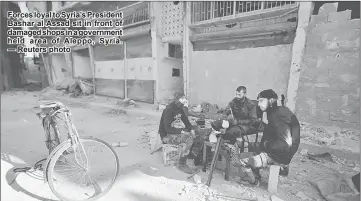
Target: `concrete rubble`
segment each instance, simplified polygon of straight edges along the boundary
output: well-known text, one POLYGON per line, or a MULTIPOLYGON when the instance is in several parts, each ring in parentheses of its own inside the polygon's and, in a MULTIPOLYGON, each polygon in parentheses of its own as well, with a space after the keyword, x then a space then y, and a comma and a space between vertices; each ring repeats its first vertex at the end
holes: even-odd
POLYGON ((77 97, 80 95, 88 95, 92 94, 94 89, 93 88, 92 80, 90 79, 79 78, 81 77, 73 79, 74 78, 68 78, 64 81, 60 83, 56 84, 56 89, 64 92, 67 93, 71 94, 72 97, 77 97))

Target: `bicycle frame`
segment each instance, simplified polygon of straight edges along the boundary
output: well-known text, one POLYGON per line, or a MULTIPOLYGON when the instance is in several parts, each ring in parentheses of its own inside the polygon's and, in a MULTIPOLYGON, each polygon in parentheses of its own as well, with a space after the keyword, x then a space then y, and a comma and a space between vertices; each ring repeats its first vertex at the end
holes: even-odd
POLYGON ((66 127, 68 131, 68 140, 66 140, 57 146, 50 154, 47 159, 45 163, 44 176, 44 182, 48 182, 48 179, 46 173, 51 159, 55 154, 62 146, 70 141, 72 147, 73 147, 75 155, 75 159, 78 165, 85 170, 88 170, 89 166, 89 161, 87 156, 85 153, 84 146, 80 143, 79 136, 78 132, 75 126, 72 122, 71 114, 70 110, 66 108, 63 104, 59 103, 61 104, 57 105, 61 107, 43 118, 45 118, 49 117, 50 118, 58 117, 56 115, 60 113, 64 115, 65 119, 66 127), (77 149, 80 144, 81 151, 83 151, 85 156, 85 167, 78 161, 77 154, 77 149))

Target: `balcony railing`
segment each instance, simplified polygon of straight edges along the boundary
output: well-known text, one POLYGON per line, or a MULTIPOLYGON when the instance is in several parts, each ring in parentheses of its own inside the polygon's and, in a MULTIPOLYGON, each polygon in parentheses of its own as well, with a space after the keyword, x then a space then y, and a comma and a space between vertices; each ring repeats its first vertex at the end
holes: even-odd
POLYGON ((298 2, 294 1, 208 1, 210 2, 203 1, 201 2, 195 1, 191 3, 191 24, 194 25, 209 23, 216 21, 234 18, 238 18, 243 16, 247 16, 265 13, 271 11, 288 9, 289 8, 295 8, 298 6, 298 2))
MULTIPOLYGON (((99 12, 103 10, 106 11, 111 11, 116 13, 119 12, 123 12, 123 28, 125 28, 131 26, 136 26, 144 23, 149 22, 149 15, 150 5, 149 7, 150 2, 136 2, 118 9, 114 10, 115 8, 107 6, 104 7, 106 8, 101 8, 96 11, 99 12)), ((98 2, 69 2, 62 8, 71 8, 74 10, 84 9, 84 7, 78 8, 77 5, 86 5, 85 8, 90 7, 90 10, 94 10, 96 6, 100 6, 98 2)), ((98 21, 107 21, 107 19, 98 19, 98 21)), ((104 29, 113 29, 111 28, 101 28, 104 29)), ((109 2, 105 2, 103 3, 107 3, 109 2)))
POLYGON ((119 10, 123 12, 123 24, 124 28, 131 26, 135 26, 142 23, 149 22, 150 18, 149 19, 150 2, 138 2, 140 3, 133 4, 119 10))
MULTIPOLYGON (((138 2, 121 8, 116 10, 112 10, 112 12, 117 13, 118 13, 122 12, 123 18, 123 26, 121 27, 99 27, 95 28, 93 27, 90 29, 104 29, 102 30, 111 29, 124 29, 141 25, 146 24, 150 22, 149 13, 150 6, 149 5, 150 2, 138 2)), ((97 21, 106 21, 109 19, 97 19, 97 21)), ((118 21, 118 19, 114 19, 114 21, 118 21)))

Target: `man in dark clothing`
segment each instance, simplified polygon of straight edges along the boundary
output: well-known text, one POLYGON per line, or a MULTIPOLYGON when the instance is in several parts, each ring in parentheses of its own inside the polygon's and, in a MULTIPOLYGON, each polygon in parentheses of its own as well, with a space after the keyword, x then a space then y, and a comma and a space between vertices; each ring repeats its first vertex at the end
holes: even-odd
MULTIPOLYGON (((229 140, 231 145, 235 144, 236 140, 241 137, 247 134, 254 123, 256 122, 257 118, 256 107, 252 104, 251 100, 246 97, 247 91, 246 86, 239 86, 236 90, 235 97, 228 105, 226 109, 226 114, 228 117, 229 125, 230 125, 223 137, 224 140, 229 140)), ((218 120, 211 123, 213 128, 218 131, 222 126, 222 120, 218 120)))
POLYGON ((179 160, 179 164, 178 169, 186 173, 191 174, 194 172, 186 163, 187 156, 189 153, 195 137, 195 133, 189 120, 187 116, 184 111, 184 106, 187 102, 186 98, 182 92, 176 92, 174 95, 174 101, 168 105, 166 107, 163 111, 160 122, 159 129, 159 133, 163 143, 168 144, 172 144, 184 147, 183 148, 183 151, 179 160), (175 128, 173 124, 180 121, 184 122, 185 128, 175 128))
POLYGON ((290 109, 284 106, 277 106, 277 102, 278 96, 273 90, 269 89, 261 92, 258 96, 258 106, 262 111, 267 113, 267 120, 268 124, 266 125, 261 142, 258 146, 259 150, 258 155, 248 158, 240 160, 242 166, 244 171, 247 175, 246 181, 252 184, 258 184, 260 178, 259 169, 267 167, 270 165, 275 164, 280 165, 283 169, 279 174, 288 175, 288 165, 297 151, 300 143, 300 125, 297 118, 290 109))

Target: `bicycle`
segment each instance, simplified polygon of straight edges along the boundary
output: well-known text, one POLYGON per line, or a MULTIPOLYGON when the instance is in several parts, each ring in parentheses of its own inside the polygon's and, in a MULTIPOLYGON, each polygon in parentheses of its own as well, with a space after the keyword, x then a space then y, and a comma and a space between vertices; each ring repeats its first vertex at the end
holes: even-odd
MULTIPOLYGON (((44 182, 48 183, 51 190, 58 199, 65 201, 92 201, 98 199, 107 193, 113 185, 119 173, 119 160, 117 155, 113 148, 107 143, 99 139, 90 137, 80 138, 77 130, 71 119, 71 112, 65 105, 59 102, 51 101, 41 101, 45 104, 40 105, 41 112, 36 113, 40 120, 42 121, 42 125, 46 135, 46 145, 49 151, 49 155, 46 160, 43 170, 44 178, 44 182), (76 187, 72 181, 70 181, 69 174, 75 173, 75 169, 65 169, 67 178, 66 178, 64 183, 60 182, 58 184, 65 184, 65 190, 61 191, 55 187, 61 177, 56 172, 56 166, 65 167, 66 162, 70 165, 84 173, 78 182, 80 181, 81 190, 87 191, 82 193, 76 190, 76 196, 79 197, 90 194, 93 189, 95 194, 86 199, 82 198, 77 199, 68 197, 70 194, 71 190, 75 190, 76 187), (95 146, 90 146, 92 151, 87 154, 85 146, 92 143, 102 145, 111 156, 105 160, 98 161, 102 164, 110 161, 112 165, 105 166, 104 168, 99 168, 98 170, 91 166, 91 158, 97 149, 93 149, 95 146), (111 166, 115 168, 109 183, 104 190, 101 189, 99 184, 90 174, 90 170, 96 170, 96 174, 102 177, 99 181, 103 182, 105 178, 105 169, 111 166), (67 139, 62 142, 60 140, 60 135, 57 119, 60 119, 59 114, 63 115, 65 119, 65 126, 67 130, 67 139)), ((106 156, 104 151, 103 150, 100 155, 103 160, 106 156)))

